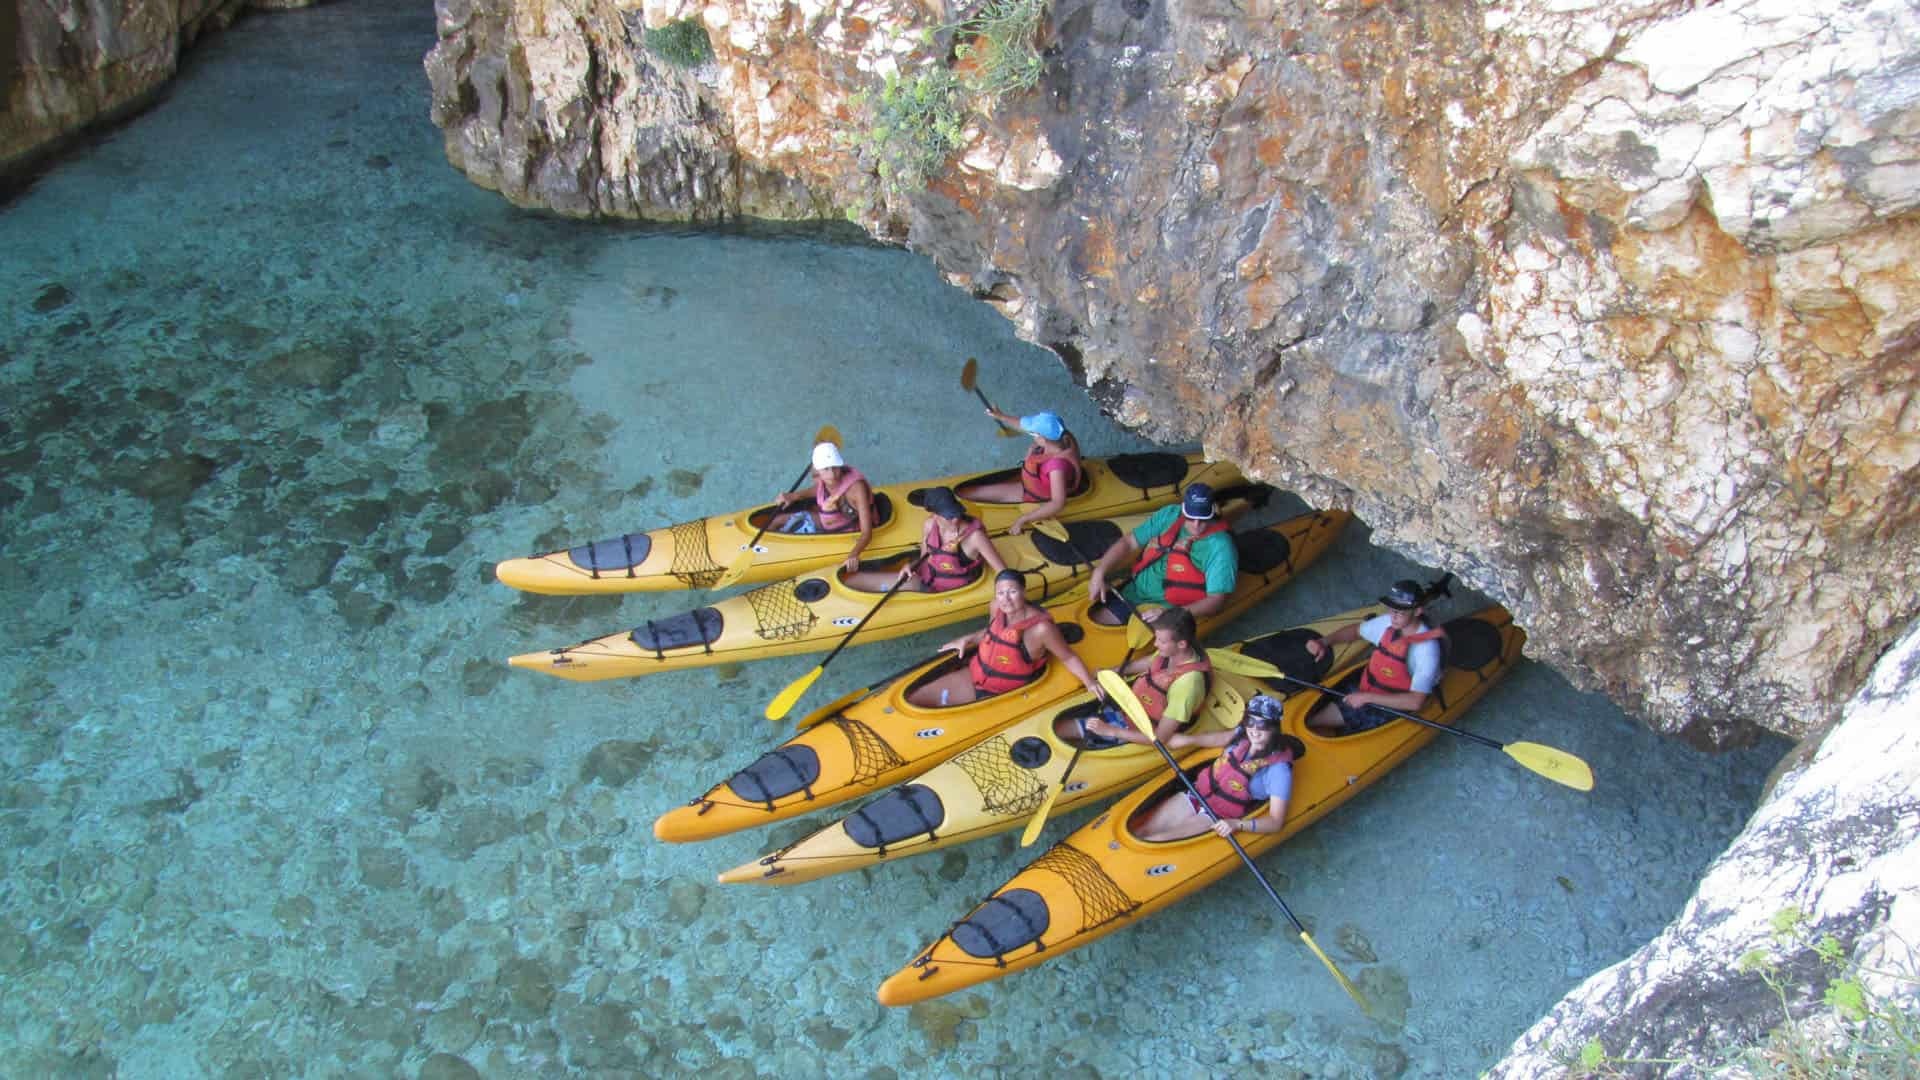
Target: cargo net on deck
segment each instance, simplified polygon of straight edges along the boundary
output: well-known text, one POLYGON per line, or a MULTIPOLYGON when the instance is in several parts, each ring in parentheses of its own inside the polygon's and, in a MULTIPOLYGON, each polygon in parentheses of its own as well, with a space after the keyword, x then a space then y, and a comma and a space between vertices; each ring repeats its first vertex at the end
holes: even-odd
POLYGON ((1061 843, 1051 848, 1031 864, 1029 868, 1050 871, 1066 881, 1081 904, 1084 928, 1091 929, 1133 912, 1140 906, 1105 873, 1095 859, 1069 844, 1061 843))
POLYGON ((702 521, 671 525, 672 557, 669 574, 690 588, 709 588, 717 582, 725 569, 714 561, 708 547, 706 527, 702 521))
POLYGON ((796 586, 791 582, 777 582, 747 592, 744 597, 752 608, 756 624, 755 633, 763 640, 775 641, 803 637, 819 619, 796 594, 796 586))
POLYGON ((1005 736, 995 736, 953 759, 981 793, 983 810, 996 814, 1031 815, 1045 798, 1046 785, 1039 781, 1030 770, 1021 767, 1012 760, 1012 749, 1005 736))
POLYGON ((843 716, 836 716, 830 722, 839 729, 849 742, 854 764, 854 783, 870 784, 882 775, 905 764, 905 760, 872 728, 860 721, 843 716))

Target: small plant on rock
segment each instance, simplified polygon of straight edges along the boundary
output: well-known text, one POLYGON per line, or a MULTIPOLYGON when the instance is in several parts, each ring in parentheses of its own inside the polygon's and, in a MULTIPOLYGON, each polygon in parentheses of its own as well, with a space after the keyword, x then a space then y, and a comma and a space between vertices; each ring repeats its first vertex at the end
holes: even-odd
POLYGON ((645 30, 645 46, 669 66, 686 69, 696 68, 712 59, 714 55, 707 30, 698 19, 686 18, 645 30))

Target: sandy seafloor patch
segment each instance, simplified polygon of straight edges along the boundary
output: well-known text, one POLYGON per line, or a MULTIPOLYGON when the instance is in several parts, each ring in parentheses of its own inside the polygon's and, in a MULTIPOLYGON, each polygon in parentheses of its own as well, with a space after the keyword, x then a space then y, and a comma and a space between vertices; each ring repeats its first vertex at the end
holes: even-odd
MULTIPOLYGON (((346 3, 246 21, 195 51, 167 102, 67 160, 0 214, 4 295, 0 603, 4 610, 0 927, 0 1074, 127 1077, 573 1075, 1204 1075, 1257 1060, 1267 1075, 1461 1076, 1483 1067, 1570 986, 1655 933, 1745 817, 1781 744, 1715 757, 1654 737, 1542 666, 1526 664, 1480 706, 1476 730, 1563 747, 1593 763, 1600 788, 1577 796, 1460 739, 1442 739, 1379 787, 1264 862, 1288 902, 1401 1023, 1361 1018, 1244 877, 1037 972, 908 1012, 879 1008, 872 988, 1022 863, 1010 837, 791 890, 717 887, 711 876, 824 819, 682 848, 653 842, 649 822, 776 741, 758 708, 809 660, 580 686, 506 669, 501 659, 682 609, 686 598, 529 599, 488 581, 491 560, 765 499, 791 478, 817 425, 833 421, 876 477, 925 477, 1012 459, 1022 444, 997 439, 955 380, 965 356, 982 359, 982 387, 1016 411, 1054 405, 1098 453, 1142 445, 1100 418, 1060 366, 908 253, 805 239, 646 232, 520 213, 452 172, 424 115, 432 12, 346 3)), ((1347 545, 1235 630, 1238 637, 1366 602, 1391 578, 1423 571, 1368 545, 1357 527, 1347 545)), ((812 696, 822 702, 931 648, 913 639, 846 652, 812 696)))

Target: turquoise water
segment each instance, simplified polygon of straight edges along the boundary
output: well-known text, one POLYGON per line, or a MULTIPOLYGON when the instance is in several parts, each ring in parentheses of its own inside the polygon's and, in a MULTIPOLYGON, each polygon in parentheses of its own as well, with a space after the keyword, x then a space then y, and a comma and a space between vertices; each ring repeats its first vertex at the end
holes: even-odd
MULTIPOLYGON (((909 253, 797 236, 689 235, 573 223, 515 211, 450 170, 429 122, 419 57, 432 43, 432 12, 348 3, 245 21, 196 51, 167 102, 67 160, 0 213, 4 295, 0 598, 4 608, 0 927, 0 1073, 121 1077, 668 1074, 1017 1076, 1047 1066, 1072 1074, 1190 1076, 1253 1060, 1273 1075, 1459 1076, 1484 1066, 1569 987, 1654 934, 1744 819, 1781 744, 1710 757, 1653 736, 1541 666, 1526 664, 1483 702, 1471 725, 1494 738, 1543 741, 1588 759, 1601 786, 1578 796, 1462 740, 1446 739, 1264 863, 1293 909, 1382 1006, 1379 1021, 1360 1016, 1245 878, 1027 975, 908 1012, 875 1005, 876 985, 1025 861, 1010 837, 786 891, 713 886, 713 876, 826 819, 679 848, 652 841, 649 822, 779 739, 758 709, 811 659, 577 686, 506 668, 502 658, 682 610, 685 597, 573 600, 519 596, 489 580, 492 560, 764 500, 792 478, 818 425, 837 424, 855 463, 891 480, 1010 462, 1022 444, 998 439, 956 382, 965 357, 981 359, 981 387, 1008 409, 1058 408, 1093 452, 1143 446, 1099 417, 1060 366, 909 253)), ((1365 543, 1354 541, 1234 630, 1238 637, 1364 603, 1393 577, 1429 573, 1365 543)), ((931 648, 913 639, 848 650, 810 696, 822 702, 931 648)))

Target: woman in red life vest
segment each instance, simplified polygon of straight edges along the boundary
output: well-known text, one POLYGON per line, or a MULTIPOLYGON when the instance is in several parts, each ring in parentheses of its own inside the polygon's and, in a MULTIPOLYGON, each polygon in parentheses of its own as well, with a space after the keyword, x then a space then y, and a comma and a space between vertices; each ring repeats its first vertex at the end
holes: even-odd
MULTIPOLYGON (((1129 683, 1155 727, 1156 734, 1162 741, 1191 725, 1192 717, 1166 708, 1176 681, 1198 678, 1200 693, 1193 695, 1196 702, 1204 699, 1211 667, 1197 640, 1197 626, 1191 613, 1175 606, 1156 613, 1151 618, 1154 651, 1151 656, 1132 661, 1117 670, 1124 676, 1138 676, 1129 683)), ((1079 743, 1091 750, 1114 747, 1125 741, 1146 745, 1149 741, 1109 704, 1092 716, 1064 718, 1056 722, 1055 733, 1065 741, 1079 743)))
POLYGON ((971 650, 973 658, 964 666, 914 688, 906 697, 910 703, 923 707, 958 705, 1021 688, 1042 676, 1051 657, 1061 662, 1091 693, 1098 694, 1100 688, 1045 609, 1029 602, 1022 572, 1006 568, 997 574, 989 622, 985 628, 941 645, 963 659, 971 650))
POLYGON ((1307 642, 1307 651, 1317 659, 1333 645, 1361 638, 1376 645, 1353 690, 1320 706, 1308 719, 1309 728, 1324 734, 1353 734, 1377 727, 1395 718, 1375 705, 1415 713, 1422 707, 1441 676, 1443 631, 1428 627, 1423 619, 1427 597, 1416 581, 1403 580, 1396 582, 1379 601, 1391 610, 1360 623, 1348 624, 1321 638, 1307 642))
POLYGON ((1034 443, 1023 460, 1019 479, 967 487, 967 497, 982 502, 1027 504, 1027 508, 1008 528, 1009 535, 1017 535, 1030 524, 1056 517, 1082 481, 1081 453, 1077 441, 1056 413, 1045 411, 1019 418, 990 408, 988 414, 1009 427, 1016 427, 1034 437, 1034 443))
POLYGON ((1133 530, 1117 539, 1097 561, 1089 581, 1089 593, 1096 599, 1104 599, 1109 588, 1107 577, 1123 564, 1130 565, 1131 579, 1120 592, 1135 605, 1175 604, 1201 617, 1222 610, 1237 581, 1239 555, 1227 522, 1219 519, 1212 489, 1201 482, 1188 485, 1180 506, 1163 508, 1133 530))
POLYGON ((1178 789, 1147 810, 1131 831, 1143 841, 1172 841, 1202 834, 1209 826, 1208 808, 1212 811, 1211 829, 1222 837, 1238 832, 1271 833, 1283 827, 1291 791, 1293 763, 1304 757, 1307 750, 1299 738, 1281 733, 1282 703, 1266 694, 1255 694, 1247 703, 1241 725, 1234 730, 1199 734, 1176 733, 1165 741, 1170 751, 1190 747, 1224 747, 1224 752, 1199 772, 1194 783, 1201 799, 1178 789), (1268 813, 1255 816, 1263 804, 1268 813))
POLYGON ((923 504, 928 513, 921 540, 919 556, 896 573, 881 571, 861 571, 844 574, 843 580, 851 588, 883 592, 898 582, 903 591, 945 592, 976 582, 989 569, 995 574, 1007 567, 979 520, 968 515, 950 487, 927 488, 923 504))
POLYGON ((850 532, 858 527, 859 535, 843 564, 849 572, 858 570, 861 554, 871 540, 874 523, 872 493, 864 474, 846 465, 838 446, 830 442, 822 442, 813 447, 812 462, 815 484, 811 496, 792 492, 781 493, 777 503, 783 509, 795 502, 811 498, 815 508, 777 514, 768 525, 771 531, 799 534, 850 532))

